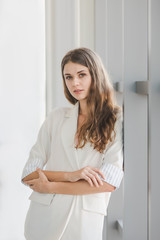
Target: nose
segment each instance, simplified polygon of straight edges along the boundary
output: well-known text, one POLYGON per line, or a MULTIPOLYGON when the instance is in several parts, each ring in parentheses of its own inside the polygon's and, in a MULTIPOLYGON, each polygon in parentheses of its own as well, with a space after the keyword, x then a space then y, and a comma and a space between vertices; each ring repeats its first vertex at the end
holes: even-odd
POLYGON ((75 77, 73 80, 73 86, 78 86, 79 85, 79 81, 78 77, 75 77))

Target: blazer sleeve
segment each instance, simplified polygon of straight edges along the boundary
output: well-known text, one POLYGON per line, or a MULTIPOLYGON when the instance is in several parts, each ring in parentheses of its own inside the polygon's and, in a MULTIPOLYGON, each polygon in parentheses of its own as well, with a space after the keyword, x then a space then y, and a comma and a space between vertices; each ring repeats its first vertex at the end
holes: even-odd
POLYGON ((100 169, 104 175, 105 177, 105 181, 102 177, 101 179, 106 182, 116 187, 117 188, 119 188, 120 185, 123 177, 123 124, 122 113, 118 118, 116 122, 115 127, 116 136, 113 143, 112 143, 107 147, 103 157, 102 165, 101 165, 100 169))
POLYGON ((25 165, 23 170, 21 179, 22 179, 28 175, 36 170, 36 168, 41 168, 42 170, 47 161, 50 154, 50 149, 51 139, 49 131, 49 127, 48 118, 46 118, 39 131, 36 143, 33 146, 30 151, 29 157, 25 165))

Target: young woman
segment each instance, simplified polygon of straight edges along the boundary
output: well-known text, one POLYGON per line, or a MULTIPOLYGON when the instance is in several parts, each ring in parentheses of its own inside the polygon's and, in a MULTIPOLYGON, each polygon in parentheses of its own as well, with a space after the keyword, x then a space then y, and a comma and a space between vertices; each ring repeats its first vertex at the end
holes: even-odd
POLYGON ((26 219, 25 226, 25 236, 27 240, 102 240, 103 223, 111 193, 120 185, 123 176, 122 165, 123 161, 122 146, 122 113, 120 108, 114 103, 114 92, 108 76, 98 55, 89 49, 85 48, 78 48, 67 53, 64 57, 61 65, 65 96, 73 106, 72 108, 56 108, 50 113, 44 122, 39 132, 37 141, 31 150, 29 158, 24 168, 22 176, 22 180, 25 184, 29 185, 33 192, 30 197, 31 202, 26 219))

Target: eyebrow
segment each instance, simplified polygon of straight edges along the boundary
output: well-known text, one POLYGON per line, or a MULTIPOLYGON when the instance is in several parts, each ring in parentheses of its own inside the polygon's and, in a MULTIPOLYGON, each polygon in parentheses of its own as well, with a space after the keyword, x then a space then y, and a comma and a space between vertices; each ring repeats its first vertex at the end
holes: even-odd
MULTIPOLYGON (((86 70, 81 70, 76 73, 86 72, 86 70)), ((66 73, 63 75, 72 75, 70 73, 66 73)))

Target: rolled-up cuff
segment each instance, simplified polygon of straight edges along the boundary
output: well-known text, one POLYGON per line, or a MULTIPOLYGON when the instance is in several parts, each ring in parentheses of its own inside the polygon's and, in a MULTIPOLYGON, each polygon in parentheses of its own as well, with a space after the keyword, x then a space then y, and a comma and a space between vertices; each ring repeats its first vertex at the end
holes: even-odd
POLYGON ((28 162, 24 168, 21 178, 21 181, 24 185, 24 182, 22 180, 24 178, 28 175, 35 171, 36 171, 37 167, 38 168, 42 169, 43 167, 43 160, 38 158, 36 158, 35 160, 34 158, 34 162, 32 159, 31 163, 28 162))
POLYGON ((112 185, 117 188, 119 188, 120 185, 122 180, 123 176, 124 175, 122 170, 114 165, 107 163, 106 163, 101 166, 100 170, 103 174, 105 176, 105 180, 101 177, 102 180, 112 185))

